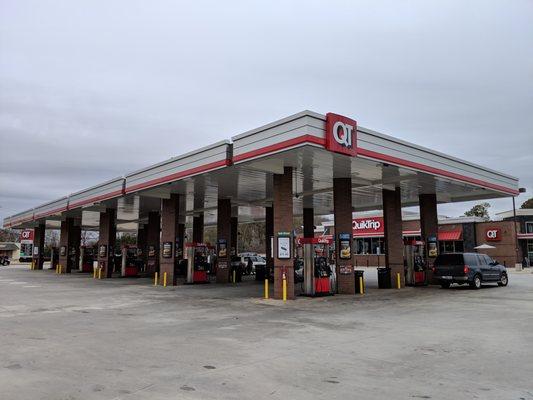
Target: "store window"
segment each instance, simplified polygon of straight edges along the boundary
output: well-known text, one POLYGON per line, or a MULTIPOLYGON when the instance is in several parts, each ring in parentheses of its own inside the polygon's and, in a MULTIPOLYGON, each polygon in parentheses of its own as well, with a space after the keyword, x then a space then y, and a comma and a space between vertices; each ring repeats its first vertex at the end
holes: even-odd
POLYGON ((533 222, 526 222, 525 225, 525 230, 526 232, 524 233, 533 233, 533 222))
POLYGON ((530 266, 533 265, 533 240, 528 240, 527 243, 527 248, 529 263, 530 266))
POLYGON ((463 252, 464 250, 464 246, 463 241, 439 241, 439 247, 440 253, 446 253, 463 252))
POLYGON ((384 242, 384 238, 361 238, 359 239, 355 239, 355 254, 365 255, 366 254, 384 254, 385 252, 384 242))

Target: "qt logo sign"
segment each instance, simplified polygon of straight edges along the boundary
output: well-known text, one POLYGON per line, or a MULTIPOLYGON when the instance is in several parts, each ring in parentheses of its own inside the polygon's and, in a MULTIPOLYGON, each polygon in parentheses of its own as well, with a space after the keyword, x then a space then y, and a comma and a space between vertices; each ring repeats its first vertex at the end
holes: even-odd
POLYGON ((493 229, 487 229, 486 234, 486 240, 489 241, 500 241, 501 239, 501 229, 497 228, 493 229))
POLYGON ((352 156, 356 156, 357 152, 357 122, 349 118, 333 113, 328 113, 326 116, 326 149, 335 152, 352 156))

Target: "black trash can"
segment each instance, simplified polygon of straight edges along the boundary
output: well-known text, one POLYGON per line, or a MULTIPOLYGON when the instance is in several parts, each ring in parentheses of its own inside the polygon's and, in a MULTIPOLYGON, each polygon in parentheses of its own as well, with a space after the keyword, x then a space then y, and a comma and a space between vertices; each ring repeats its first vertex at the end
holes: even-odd
POLYGON ((266 272, 266 266, 261 265, 257 265, 255 268, 255 280, 257 281, 261 281, 261 282, 265 280, 266 272))
POLYGON ((364 293, 364 285, 365 287, 364 280, 364 271, 362 270, 354 270, 355 284, 355 292, 359 294, 364 293), (363 278, 363 290, 361 290, 360 283, 360 278, 363 278))
POLYGON ((381 289, 390 289, 391 287, 391 269, 387 267, 382 267, 377 269, 378 275, 378 287, 381 289))

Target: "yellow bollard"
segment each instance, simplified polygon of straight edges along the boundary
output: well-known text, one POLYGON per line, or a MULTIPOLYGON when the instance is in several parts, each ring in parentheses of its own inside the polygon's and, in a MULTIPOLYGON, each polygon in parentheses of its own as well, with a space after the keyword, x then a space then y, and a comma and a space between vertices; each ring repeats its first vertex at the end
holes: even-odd
POLYGON ((397 273, 397 288, 400 289, 401 287, 401 278, 400 273, 397 273))
POLYGON ((265 299, 269 299, 269 283, 268 279, 265 279, 264 292, 264 297, 265 299))
POLYGON ((96 279, 97 269, 98 268, 93 268, 93 279, 96 279))
POLYGON ((363 277, 359 277, 359 282, 360 294, 363 295, 364 293, 364 284, 363 277))
POLYGON ((236 281, 236 271, 234 268, 233 273, 233 282, 235 285, 236 281))
POLYGON ((283 302, 285 303, 287 299, 287 281, 284 273, 283 278, 282 285, 282 289, 283 295, 282 293, 283 298, 283 302))
POLYGON ((32 261, 30 266, 30 270, 33 270, 34 268, 34 262, 32 261))
POLYGON ((157 286, 158 284, 158 272, 155 272, 154 279, 154 286, 157 286))
POLYGON ((101 279, 102 273, 102 267, 99 267, 98 270, 98 279, 101 279))
POLYGON ((163 287, 166 287, 167 285, 167 272, 164 272, 163 277, 163 287))

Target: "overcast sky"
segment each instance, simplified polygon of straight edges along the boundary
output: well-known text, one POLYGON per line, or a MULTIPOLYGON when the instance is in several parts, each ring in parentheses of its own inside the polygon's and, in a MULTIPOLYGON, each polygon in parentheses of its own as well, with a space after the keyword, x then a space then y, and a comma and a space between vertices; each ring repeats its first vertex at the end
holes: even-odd
MULTIPOLYGON (((0 11, 0 219, 4 217, 136 169, 231 136, 306 108, 323 113, 332 111, 358 119, 358 124, 517 176, 529 193, 518 199, 518 205, 533 193, 533 1, 270 1, 47 1, 1 0, 0 11)), ((472 203, 439 206, 439 213, 453 216, 462 214, 472 203)), ((493 212, 511 209, 511 198, 491 202, 493 212)))

